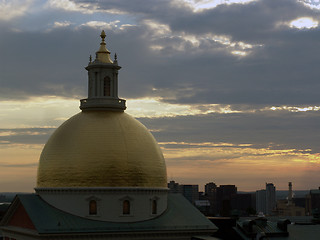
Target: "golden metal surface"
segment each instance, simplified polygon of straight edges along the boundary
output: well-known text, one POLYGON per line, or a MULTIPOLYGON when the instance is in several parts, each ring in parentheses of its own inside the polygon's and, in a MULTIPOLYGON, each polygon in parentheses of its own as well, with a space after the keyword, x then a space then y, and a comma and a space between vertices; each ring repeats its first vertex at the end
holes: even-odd
POLYGON ((101 41, 99 50, 96 53, 96 60, 97 60, 104 63, 113 63, 113 62, 110 57, 110 52, 106 47, 105 39, 106 35, 103 29, 100 36, 102 40, 103 41, 101 41))
POLYGON ((38 170, 37 187, 167 187, 166 167, 164 159, 161 151, 156 141, 146 127, 129 115, 123 112, 101 111, 90 111, 79 113, 68 120, 57 129, 50 138, 44 148, 41 155, 38 170))

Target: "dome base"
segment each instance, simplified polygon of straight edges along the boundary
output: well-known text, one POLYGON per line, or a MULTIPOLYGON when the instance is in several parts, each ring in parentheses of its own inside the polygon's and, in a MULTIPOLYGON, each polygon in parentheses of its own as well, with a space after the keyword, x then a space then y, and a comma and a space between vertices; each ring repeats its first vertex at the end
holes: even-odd
POLYGON ((112 98, 92 98, 88 99, 81 99, 80 102, 80 109, 84 111, 91 110, 103 110, 120 111, 124 111, 126 108, 126 100, 117 98, 116 99, 112 98))
POLYGON ((167 208, 167 200, 168 188, 147 188, 121 187, 117 188, 109 187, 94 187, 90 188, 82 187, 77 188, 35 188, 36 193, 39 194, 42 199, 51 205, 63 211, 82 217, 96 220, 114 222, 135 222, 147 220, 154 218, 162 214, 167 208))

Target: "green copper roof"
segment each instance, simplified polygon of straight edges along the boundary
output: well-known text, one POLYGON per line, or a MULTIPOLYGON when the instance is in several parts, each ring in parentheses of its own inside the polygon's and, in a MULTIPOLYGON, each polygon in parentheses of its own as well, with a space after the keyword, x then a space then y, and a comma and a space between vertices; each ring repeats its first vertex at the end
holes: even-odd
POLYGON ((181 195, 179 194, 169 194, 168 199, 168 209, 160 216, 154 219, 145 221, 129 223, 120 223, 92 220, 80 217, 64 212, 51 206, 35 194, 27 194, 25 195, 18 195, 18 199, 24 207, 39 234, 58 233, 101 233, 112 232, 153 231, 167 231, 208 230, 217 230, 217 227, 204 216, 181 195))

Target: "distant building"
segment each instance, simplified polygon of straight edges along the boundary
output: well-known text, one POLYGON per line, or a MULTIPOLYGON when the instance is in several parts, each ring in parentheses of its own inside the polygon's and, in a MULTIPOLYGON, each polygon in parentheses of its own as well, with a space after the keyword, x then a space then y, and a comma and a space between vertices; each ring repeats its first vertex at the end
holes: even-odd
POLYGON ((219 185, 221 186, 217 187, 217 213, 218 211, 221 216, 229 216, 231 213, 232 208, 231 205, 231 199, 234 198, 237 193, 237 187, 234 185, 219 185))
POLYGON ((207 215, 214 216, 220 211, 218 211, 217 202, 217 186, 215 183, 211 182, 210 182, 206 184, 205 185, 205 195, 206 199, 210 202, 210 206, 207 215))
POLYGON ((295 204, 295 205, 303 208, 306 209, 306 197, 294 197, 293 201, 295 204))
POLYGON ((197 185, 180 185, 181 187, 183 196, 191 203, 195 205, 195 203, 198 199, 199 201, 199 186, 197 185))
POLYGON ((231 200, 231 206, 233 210, 237 210, 240 217, 241 216, 245 216, 256 213, 255 208, 256 208, 255 203, 255 194, 249 193, 240 193, 242 194, 237 193, 231 200))
POLYGON ((205 215, 208 215, 210 208, 210 204, 209 200, 196 200, 194 205, 205 215))
POLYGON ((319 189, 316 189, 310 190, 309 194, 306 197, 306 211, 311 215, 315 213, 315 211, 320 211, 320 186, 319 189))
POLYGON ((172 180, 168 184, 169 192, 172 193, 179 193, 183 195, 189 202, 195 205, 195 201, 199 200, 199 185, 190 185, 176 183, 176 182, 172 180))
POLYGON ((276 208, 276 189, 273 183, 266 183, 266 187, 265 191, 264 189, 256 191, 256 210, 258 213, 261 212, 268 215, 271 215, 276 208))
POLYGON ((266 214, 271 215, 274 209, 275 210, 276 208, 276 189, 273 183, 266 183, 266 214))
POLYGON ((246 216, 250 214, 254 214, 256 206, 255 205, 255 193, 248 193, 238 194, 236 185, 221 185, 218 187, 214 182, 210 182, 204 185, 205 193, 203 199, 210 201, 210 207, 206 215, 211 216, 217 216, 219 215, 224 216, 228 216, 234 213, 238 213, 240 217, 241 216, 246 216))
POLYGON ((288 195, 287 199, 278 200, 277 203, 277 210, 276 212, 278 216, 304 216, 305 214, 305 208, 301 207, 295 205, 293 195, 292 188, 292 184, 290 181, 288 185, 289 187, 288 195))
POLYGON ((279 216, 304 216, 305 214, 305 208, 304 208, 297 206, 296 207, 294 203, 288 203, 288 200, 286 199, 282 199, 284 200, 278 200, 277 203, 276 214, 279 216))
POLYGON ((182 189, 180 185, 174 181, 173 180, 168 183, 169 192, 172 193, 178 193, 182 194, 182 189))
POLYGON ((208 182, 210 183, 205 184, 205 195, 209 197, 216 197, 217 187, 218 186, 214 183, 212 182, 208 182))
POLYGON ((260 190, 257 190, 256 193, 256 209, 257 213, 261 213, 260 212, 265 214, 266 212, 266 190, 264 189, 260 190))

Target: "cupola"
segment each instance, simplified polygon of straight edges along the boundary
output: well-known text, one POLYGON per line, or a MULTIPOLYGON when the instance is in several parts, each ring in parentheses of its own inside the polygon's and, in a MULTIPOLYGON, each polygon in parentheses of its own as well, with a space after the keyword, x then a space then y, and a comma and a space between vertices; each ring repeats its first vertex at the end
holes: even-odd
POLYGON ((126 108, 126 100, 118 98, 118 70, 122 69, 118 64, 117 60, 117 56, 115 53, 115 58, 113 62, 110 57, 110 51, 107 49, 105 39, 106 35, 104 31, 102 31, 100 36, 101 38, 100 48, 96 53, 96 57, 93 62, 91 56, 88 66, 85 68, 88 72, 88 99, 80 99, 80 109, 83 111, 96 110, 119 111, 124 111, 126 108))

